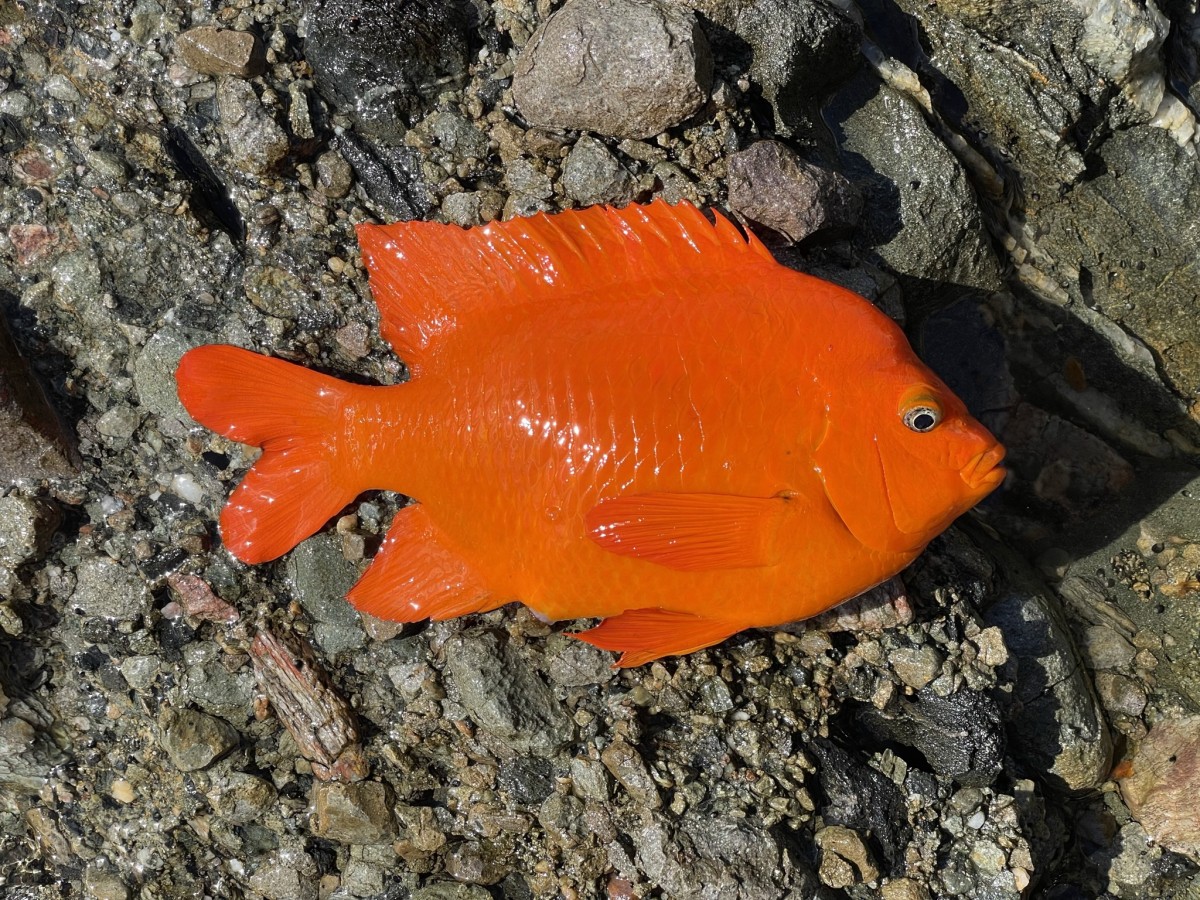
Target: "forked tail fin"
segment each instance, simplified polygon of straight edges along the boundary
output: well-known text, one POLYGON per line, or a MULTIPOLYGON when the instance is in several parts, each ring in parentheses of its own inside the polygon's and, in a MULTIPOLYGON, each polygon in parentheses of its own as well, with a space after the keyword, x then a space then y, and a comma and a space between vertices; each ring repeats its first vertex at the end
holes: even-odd
POLYGON ((350 384, 287 362, 226 345, 206 345, 187 352, 181 360, 176 373, 179 399, 197 422, 235 441, 261 447, 264 452, 231 495, 220 517, 222 540, 231 553, 247 563, 258 563, 277 558, 320 529, 328 519, 370 485, 363 484, 362 441, 352 432, 359 417, 347 412, 366 402, 365 393, 374 389, 350 384))

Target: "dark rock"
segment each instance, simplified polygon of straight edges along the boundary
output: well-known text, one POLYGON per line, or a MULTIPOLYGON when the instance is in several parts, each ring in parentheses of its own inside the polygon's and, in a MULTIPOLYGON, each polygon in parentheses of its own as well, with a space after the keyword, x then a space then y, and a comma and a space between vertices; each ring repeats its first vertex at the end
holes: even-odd
POLYGON ((837 140, 843 173, 864 192, 864 208, 858 231, 859 239, 900 276, 910 313, 929 313, 961 298, 965 286, 989 291, 1001 288, 1000 272, 980 207, 966 170, 941 140, 936 137, 915 105, 870 75, 858 75, 834 94, 825 108, 825 117, 837 140))
POLYGON ((893 741, 917 749, 937 774, 952 778, 962 785, 982 787, 992 784, 1003 765, 1005 742, 1000 711, 994 700, 984 693, 964 689, 943 698, 928 690, 918 692, 913 700, 901 700, 895 713, 879 711, 867 706, 859 712, 858 718, 878 739, 893 741))
POLYGON ((887 873, 898 874, 904 869, 904 851, 911 837, 904 797, 897 785, 880 773, 854 758, 851 754, 827 739, 814 739, 807 746, 819 762, 818 774, 826 802, 820 810, 827 824, 844 826, 862 834, 871 834, 878 845, 879 853, 886 864, 882 867, 887 873))
POLYGON ((396 221, 406 221, 427 216, 434 206, 421 174, 420 156, 415 149, 406 147, 391 148, 375 145, 348 131, 335 137, 333 144, 349 164, 366 195, 385 218, 396 221))
POLYGON ((548 755, 571 739, 574 728, 563 707, 538 675, 500 634, 490 631, 474 631, 457 636, 450 641, 446 651, 447 667, 460 693, 463 704, 478 724, 518 753, 548 755))
POLYGON ((265 52, 261 41, 255 34, 210 26, 198 26, 178 35, 176 47, 184 63, 202 74, 253 77, 265 69, 265 52))
POLYGON ((998 599, 983 613, 987 623, 1001 628, 1010 656, 1000 672, 1015 688, 1004 711, 1011 739, 1010 752, 1051 784, 1073 792, 1091 789, 1107 778, 1112 754, 1112 742, 1105 719, 1056 602, 1026 563, 998 545, 990 544, 988 548, 999 565, 998 599))
POLYGON ((785 146, 775 141, 758 141, 745 150, 730 156, 727 162, 729 202, 731 208, 752 221, 780 233, 793 242, 799 242, 821 229, 849 229, 857 222, 863 203, 861 193, 838 173, 807 163, 785 146))
POLYGON ((0 313, 0 482, 9 484, 22 479, 39 480, 70 475, 79 463, 73 439, 52 407, 43 389, 13 341, 4 316, 0 313))
POLYGON ((521 114, 534 125, 587 130, 614 137, 649 138, 680 122, 697 111, 707 99, 712 82, 712 60, 706 40, 693 13, 657 0, 572 0, 549 17, 528 42, 518 60, 511 89, 521 114))
POLYGON ((522 806, 534 806, 546 799, 554 790, 554 774, 551 765, 544 759, 536 757, 518 757, 502 763, 497 777, 499 787, 507 791, 514 801, 522 806))
POLYGON ((312 0, 306 19, 308 29, 304 47, 318 90, 337 108, 355 116, 362 130, 392 144, 403 136, 405 120, 444 89, 444 79, 465 77, 467 58, 468 7, 453 0, 312 0))

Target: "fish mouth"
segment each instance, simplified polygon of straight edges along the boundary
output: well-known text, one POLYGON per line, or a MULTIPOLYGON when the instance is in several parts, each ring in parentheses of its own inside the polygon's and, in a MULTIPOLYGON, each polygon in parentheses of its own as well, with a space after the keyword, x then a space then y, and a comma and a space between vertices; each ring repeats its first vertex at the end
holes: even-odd
POLYGON ((963 480, 971 489, 986 494, 997 487, 1005 479, 1007 471, 1001 464, 1006 454, 1005 448, 997 442, 989 448, 973 456, 959 472, 963 480))

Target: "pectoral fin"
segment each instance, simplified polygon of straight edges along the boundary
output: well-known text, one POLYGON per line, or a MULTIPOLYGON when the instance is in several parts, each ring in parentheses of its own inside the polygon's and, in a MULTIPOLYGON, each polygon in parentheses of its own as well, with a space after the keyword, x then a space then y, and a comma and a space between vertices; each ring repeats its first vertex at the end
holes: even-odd
POLYGON ((602 548, 615 554, 646 560, 675 570, 694 571, 770 566, 775 562, 775 535, 791 500, 787 495, 763 498, 716 494, 655 492, 614 498, 600 502, 584 516, 589 538, 602 548))
POLYGON ((654 608, 629 610, 606 619, 596 627, 572 636, 599 648, 622 653, 615 667, 627 668, 637 666, 664 656, 686 654, 718 643, 747 626, 699 617, 688 613, 654 608))

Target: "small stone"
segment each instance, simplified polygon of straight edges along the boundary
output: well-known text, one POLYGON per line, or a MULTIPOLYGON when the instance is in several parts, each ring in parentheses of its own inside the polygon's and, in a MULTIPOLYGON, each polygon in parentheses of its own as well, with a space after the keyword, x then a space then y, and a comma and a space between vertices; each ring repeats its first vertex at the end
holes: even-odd
POLYGON ((1088 627, 1084 635, 1084 649, 1093 669, 1100 670, 1110 669, 1115 670, 1125 670, 1129 668, 1136 652, 1132 644, 1113 629, 1102 625, 1088 627))
POLYGON ((114 800, 123 803, 132 803, 136 797, 136 792, 132 783, 122 778, 118 778, 113 780, 110 786, 110 794, 114 800))
POLYGON ((317 624, 314 630, 317 641, 330 657, 362 648, 366 642, 366 635, 362 628, 358 612, 346 601, 346 594, 358 579, 358 569, 341 553, 341 541, 337 536, 321 534, 302 542, 288 558, 287 570, 296 598, 317 624))
POLYGON ((391 802, 387 786, 375 781, 361 781, 350 784, 335 782, 318 782, 314 784, 313 801, 315 813, 313 831, 317 836, 347 844, 376 844, 391 841, 395 833, 395 822, 391 812, 391 802))
POLYGON ((124 621, 132 621, 145 613, 150 604, 150 594, 142 577, 108 557, 95 557, 81 562, 76 572, 77 582, 72 598, 72 605, 86 616, 100 617, 124 621))
POLYGON ((225 77, 219 80, 217 88, 217 103, 221 130, 227 147, 235 163, 249 174, 262 175, 270 173, 287 155, 289 148, 287 134, 263 105, 249 83, 233 77, 225 77))
POLYGON ((974 845, 971 850, 969 856, 972 863, 979 872, 986 877, 993 877, 1002 871, 1007 863, 1007 859, 1003 849, 990 842, 981 842, 974 845))
POLYGON ((808 163, 782 144, 775 141, 763 140, 728 158, 729 207, 752 221, 770 228, 796 243, 821 230, 853 228, 862 210, 863 200, 858 190, 841 174, 808 163))
POLYGON ((257 307, 267 314, 288 320, 294 320, 303 314, 311 305, 311 293, 297 276, 277 266, 265 265, 248 266, 243 276, 243 285, 247 298, 257 307))
POLYGON ((277 794, 274 785, 266 779, 243 772, 232 772, 226 775, 215 777, 211 786, 205 794, 214 811, 232 825, 243 825, 260 819, 274 804, 277 794))
POLYGON ((248 880, 249 887, 269 900, 317 900, 319 870, 311 855, 299 849, 289 848, 269 852, 262 857, 248 880))
POLYGON ((605 748, 601 753, 601 761, 613 776, 639 805, 651 809, 661 808, 661 799, 656 785, 651 777, 641 756, 635 748, 619 738, 605 748))
POLYGON ((890 880, 880 888, 880 893, 882 900, 929 900, 930 896, 926 888, 912 878, 895 878, 890 880))
POLYGON ((564 163, 562 180, 564 190, 571 199, 580 204, 606 204, 622 205, 632 200, 635 184, 634 179, 621 163, 600 141, 585 135, 576 142, 564 163))
POLYGON ((175 710, 167 707, 160 717, 160 743, 177 769, 186 772, 204 769, 239 744, 239 734, 228 722, 195 710, 175 710))
POLYGON ((1111 715, 1124 715, 1134 718, 1138 717, 1144 712, 1148 699, 1145 691, 1136 681, 1123 675, 1111 672, 1097 672, 1094 681, 1101 703, 1111 715))
POLYGON ((909 647, 898 648, 890 654, 889 661, 892 668, 904 683, 911 688, 918 690, 925 687, 939 675, 945 657, 935 648, 927 645, 915 648, 909 647))
POLYGON ((706 40, 693 12, 658 0, 572 0, 548 17, 523 48, 514 72, 512 90, 515 101, 523 116, 535 125, 586 130, 614 137, 645 138, 655 136, 696 112, 707 99, 712 83, 712 58, 706 40))
POLYGON ((816 833, 815 840, 823 855, 819 872, 821 878, 827 885, 837 888, 846 888, 860 881, 871 882, 879 878, 879 873, 862 838, 854 830, 841 826, 827 826, 816 833), (848 868, 847 863, 853 864, 853 869, 848 868))
POLYGON ((196 575, 177 573, 171 573, 166 580, 187 616, 201 620, 228 624, 237 621, 240 617, 237 609, 219 598, 205 581, 196 575))
POLYGON ((319 192, 332 199, 339 199, 346 196, 353 185, 353 171, 343 155, 333 150, 321 154, 316 161, 317 185, 319 192))
POLYGON ((441 209, 447 222, 465 227, 483 224, 498 219, 503 211, 505 199, 504 194, 494 190, 452 193, 443 199, 441 209))
POLYGON ((588 685, 605 683, 613 678, 612 661, 611 655, 579 640, 573 639, 561 634, 552 634, 546 641, 545 654, 548 659, 547 673, 552 681, 566 687, 582 687, 588 685))
POLYGON ((114 443, 121 444, 128 441, 133 435, 140 423, 141 417, 137 411, 128 404, 120 403, 105 412, 96 422, 96 429, 102 435, 113 439, 114 443))
POLYGON ((163 329, 152 335, 142 348, 134 363, 133 379, 140 407, 161 417, 186 422, 191 421, 178 398, 175 380, 175 371, 182 356, 191 345, 179 333, 171 329, 163 329))
POLYGON ((484 888, 476 885, 458 884, 444 882, 425 886, 415 891, 410 896, 410 900, 492 900, 493 895, 484 888))
POLYGON ((127 900, 130 896, 130 890, 117 873, 95 865, 91 865, 85 870, 83 882, 85 894, 91 900, 127 900))
POLYGON ((176 46, 185 64, 204 75, 227 75, 243 77, 252 77, 261 73, 265 68, 265 53, 262 43, 257 36, 249 32, 237 31, 211 26, 198 26, 178 35, 176 46))
POLYGON ((478 841, 466 841, 457 845, 445 855, 445 872, 457 880, 466 883, 480 885, 491 885, 500 882, 506 872, 504 865, 504 857, 495 850, 478 841))
POLYGON ((48 549, 52 537, 62 518, 57 508, 49 501, 11 495, 0 499, 0 567, 12 569, 39 557, 48 549))

